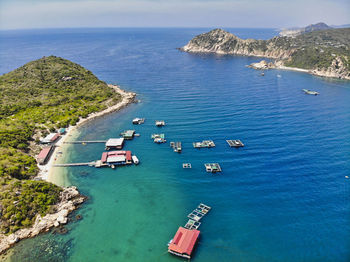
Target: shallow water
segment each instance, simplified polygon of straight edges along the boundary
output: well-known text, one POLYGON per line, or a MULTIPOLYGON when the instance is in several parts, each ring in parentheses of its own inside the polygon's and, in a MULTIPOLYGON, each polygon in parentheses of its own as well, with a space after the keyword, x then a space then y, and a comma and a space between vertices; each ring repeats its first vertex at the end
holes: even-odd
MULTIPOLYGON (((345 81, 328 80, 298 72, 270 70, 262 77, 259 72, 244 66, 261 59, 252 57, 204 55, 186 54, 175 49, 206 29, 73 29, 61 30, 9 31, 0 33, 0 72, 5 73, 31 60, 52 54, 72 60, 89 69, 101 79, 137 93, 141 102, 80 127, 79 139, 105 139, 116 136, 125 129, 135 128, 142 136, 127 142, 125 148, 133 151, 142 163, 138 166, 123 167, 116 170, 79 167, 63 169, 71 184, 77 185, 90 200, 73 215, 82 214, 83 219, 68 224, 69 233, 64 235, 50 233, 18 243, 11 261, 180 261, 166 252, 168 240, 172 238, 178 227, 185 224, 187 214, 201 201, 214 208, 202 221, 200 241, 193 256, 196 261, 346 261, 350 258, 349 217, 349 180, 344 177, 350 174, 350 83, 345 81), (184 153, 176 154, 170 149, 169 144, 157 145, 150 140, 150 133, 165 132, 167 141, 182 141, 184 153), (221 175, 206 174, 203 164, 207 162, 219 162, 223 170, 221 175), (195 150, 191 142, 213 138, 216 148, 195 150), (239 138, 247 145, 240 149, 230 149, 224 140, 239 138), (135 116, 147 118, 144 125, 132 126, 131 121, 135 116), (304 88, 319 91, 321 96, 307 96, 300 91, 304 88), (162 128, 156 128, 153 122, 163 118, 168 124, 162 128), (182 162, 192 162, 192 170, 182 169, 182 162)), ((72 145, 66 161, 75 162, 99 159, 104 148, 103 144, 72 145)), ((276 34, 275 30, 245 29, 228 29, 242 38, 269 38, 276 34)), ((62 175, 62 170, 57 170, 57 176, 62 175)))

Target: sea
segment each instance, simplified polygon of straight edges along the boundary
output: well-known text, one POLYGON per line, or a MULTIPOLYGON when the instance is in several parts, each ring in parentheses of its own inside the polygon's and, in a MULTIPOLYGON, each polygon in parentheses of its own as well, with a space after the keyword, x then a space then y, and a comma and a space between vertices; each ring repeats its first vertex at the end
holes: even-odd
MULTIPOLYGON (((0 73, 4 74, 30 61, 51 55, 62 57, 84 66, 105 82, 120 85, 123 89, 136 92, 138 101, 121 110, 89 122, 80 127, 76 140, 102 140, 119 137, 120 132, 133 128, 141 136, 126 142, 124 148, 133 152, 140 160, 140 164, 113 169, 88 167, 55 168, 54 175, 61 186, 75 185, 88 199, 83 206, 72 214, 65 234, 54 231, 18 243, 11 251, 6 261, 82 261, 86 262, 103 261, 185 261, 167 253, 167 244, 180 226, 184 226, 188 219, 187 215, 201 202, 213 207, 201 221, 200 238, 190 261, 297 262, 301 261, 340 262, 350 261, 350 193, 350 105, 350 82, 336 79, 328 79, 294 71, 268 70, 263 77, 260 72, 245 66, 262 59, 256 57, 187 53, 177 50, 196 35, 207 32, 212 28, 92 28, 88 29, 47 29, 0 31, 0 73), (192 142, 212 139, 217 146, 209 149, 194 149, 192 142), (219 163, 223 173, 212 174, 205 172, 204 163, 219 163), (154 133, 164 133, 167 143, 155 145, 149 136, 154 133), (229 148, 226 139, 239 139, 246 145, 242 148, 229 148), (172 152, 169 141, 182 141, 182 154, 172 152), (146 118, 144 125, 131 125, 134 117, 146 118), (320 92, 318 96, 307 95, 302 92, 304 88, 320 92), (155 126, 155 120, 165 120, 166 126, 159 128, 155 126), (192 169, 182 169, 182 163, 191 163, 192 169)), ((98 160, 104 150, 104 144, 75 144, 66 149, 64 160, 70 163, 98 160)), ((270 39, 278 34, 275 29, 224 28, 242 38, 270 39)))

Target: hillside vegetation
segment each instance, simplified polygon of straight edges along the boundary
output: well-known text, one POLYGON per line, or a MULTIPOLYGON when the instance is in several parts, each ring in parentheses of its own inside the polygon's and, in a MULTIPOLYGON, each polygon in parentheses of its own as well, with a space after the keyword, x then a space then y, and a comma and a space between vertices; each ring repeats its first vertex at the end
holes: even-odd
POLYGON ((241 39, 234 35, 221 29, 216 29, 206 33, 196 36, 186 45, 181 50, 188 52, 199 52, 223 54, 229 54, 255 56, 265 57, 274 59, 280 65, 284 65, 290 67, 295 67, 303 69, 313 70, 321 75, 341 78, 350 79, 350 28, 344 28, 340 29, 334 29, 315 31, 298 35, 294 37, 279 36, 268 40, 241 39))
POLYGON ((31 225, 37 214, 43 215, 50 211, 52 205, 58 201, 61 188, 47 182, 30 180, 37 175, 38 169, 33 154, 33 145, 38 144, 38 140, 34 141, 33 136, 42 136, 58 128, 76 124, 80 117, 87 117, 90 113, 100 111, 120 101, 120 95, 116 93, 102 81, 98 79, 89 71, 77 64, 58 57, 50 56, 29 63, 9 73, 0 76, 0 201, 1 229, 2 233, 14 232, 20 228, 31 225))

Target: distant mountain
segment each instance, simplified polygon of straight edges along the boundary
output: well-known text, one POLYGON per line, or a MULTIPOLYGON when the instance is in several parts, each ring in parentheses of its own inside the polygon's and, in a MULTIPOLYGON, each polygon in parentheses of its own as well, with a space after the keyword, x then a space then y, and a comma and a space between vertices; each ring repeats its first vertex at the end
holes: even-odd
POLYGON ((331 27, 326 24, 322 22, 320 22, 320 23, 308 25, 308 26, 302 28, 286 29, 282 30, 279 34, 281 36, 294 37, 298 35, 315 31, 331 29, 333 28, 331 27))
POLYGON ((241 55, 265 57, 274 59, 275 61, 268 64, 263 64, 263 68, 259 65, 259 69, 278 68, 294 68, 303 69, 308 72, 317 75, 328 77, 335 77, 350 80, 350 28, 321 30, 314 29, 325 27, 321 25, 316 27, 314 26, 307 29, 313 31, 300 34, 294 37, 279 36, 268 40, 241 39, 234 35, 221 29, 216 29, 206 33, 194 37, 188 44, 181 48, 182 51, 194 53, 210 53, 234 55, 241 55))
POLYGON ((346 24, 342 25, 333 25, 330 27, 337 28, 350 28, 350 24, 346 24))

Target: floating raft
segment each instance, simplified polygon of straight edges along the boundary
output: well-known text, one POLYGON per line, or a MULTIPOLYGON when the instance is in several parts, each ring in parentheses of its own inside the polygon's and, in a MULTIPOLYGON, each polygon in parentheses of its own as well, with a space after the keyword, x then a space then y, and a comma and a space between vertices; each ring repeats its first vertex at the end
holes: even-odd
MULTIPOLYGON (((184 228, 180 226, 173 239, 170 240, 168 244, 168 252, 177 256, 189 259, 191 258, 192 252, 198 239, 200 232, 198 229, 201 224, 201 222, 193 220, 194 219, 189 219, 184 228)), ((211 208, 201 202, 196 209, 192 211, 189 215, 194 214, 199 215, 201 218, 207 214, 211 208)))
POLYGON ((229 145, 231 147, 244 147, 244 144, 240 141, 242 140, 226 140, 226 141, 229 145))
POLYGON ((152 134, 151 137, 152 140, 153 138, 154 142, 155 143, 159 143, 157 144, 164 143, 166 142, 165 137, 165 135, 163 134, 152 134))
POLYGON ((183 163, 182 165, 184 169, 188 169, 192 168, 191 163, 183 163))
POLYGON ((217 163, 208 163, 204 164, 205 167, 207 172, 214 173, 220 172, 222 171, 220 165, 217 163))
POLYGON ((137 125, 142 124, 144 123, 145 119, 146 118, 137 118, 133 119, 132 123, 137 125))
POLYGON ((165 121, 163 120, 157 120, 156 122, 155 120, 155 125, 159 127, 164 126, 165 126, 165 121))
POLYGON ((313 91, 306 89, 302 89, 302 90, 305 94, 314 95, 319 95, 319 93, 315 91, 313 91))
POLYGON ((193 147, 196 148, 208 148, 215 147, 215 143, 211 140, 204 140, 201 142, 193 142, 193 147))
POLYGON ((211 207, 206 205, 202 203, 200 203, 197 207, 196 209, 195 209, 187 216, 189 219, 185 226, 184 227, 188 229, 198 229, 201 224, 201 222, 199 222, 211 209, 211 207))
POLYGON ((173 148, 174 152, 176 152, 181 153, 182 151, 182 146, 181 142, 170 142, 170 146, 173 148))
POLYGON ((119 134, 125 139, 128 140, 132 140, 134 138, 135 134, 135 130, 126 130, 123 132, 119 134))
POLYGON ((190 218, 184 227, 191 230, 192 229, 198 229, 200 227, 201 223, 202 222, 195 221, 191 219, 190 218))

